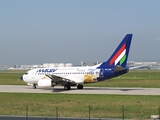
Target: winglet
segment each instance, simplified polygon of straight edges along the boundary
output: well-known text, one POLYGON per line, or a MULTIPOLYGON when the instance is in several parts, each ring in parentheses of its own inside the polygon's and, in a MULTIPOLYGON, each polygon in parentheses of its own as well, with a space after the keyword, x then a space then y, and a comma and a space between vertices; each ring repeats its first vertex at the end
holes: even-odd
POLYGON ((128 56, 131 42, 132 38, 132 34, 127 34, 119 45, 111 56, 107 61, 102 63, 98 68, 104 68, 109 67, 107 68, 112 68, 118 65, 123 66, 121 67, 126 67, 128 56))

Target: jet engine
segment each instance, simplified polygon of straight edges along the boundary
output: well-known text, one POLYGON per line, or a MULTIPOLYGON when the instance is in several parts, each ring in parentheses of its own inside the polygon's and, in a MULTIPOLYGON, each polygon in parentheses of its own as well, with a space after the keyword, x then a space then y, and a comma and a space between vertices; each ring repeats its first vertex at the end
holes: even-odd
POLYGON ((38 86, 43 87, 53 87, 58 83, 54 83, 51 79, 42 79, 38 81, 38 86))

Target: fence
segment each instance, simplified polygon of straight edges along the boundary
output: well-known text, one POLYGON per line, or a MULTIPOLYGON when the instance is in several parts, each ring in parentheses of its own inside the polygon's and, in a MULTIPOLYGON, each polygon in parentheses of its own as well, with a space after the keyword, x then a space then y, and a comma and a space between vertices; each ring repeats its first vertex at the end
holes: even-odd
MULTIPOLYGON (((105 110, 104 107, 100 107, 98 108, 93 105, 90 105, 86 107, 83 109, 78 109, 78 108, 74 110, 76 112, 70 112, 70 108, 65 108, 65 106, 47 106, 46 108, 42 108, 41 106, 34 108, 34 105, 25 106, 22 108, 17 105, 13 105, 9 106, 6 106, 6 110, 0 108, 0 115, 14 115, 25 116, 26 118, 26 120, 28 120, 29 116, 42 116, 46 119, 49 117, 53 117, 57 120, 61 117, 69 117, 82 118, 86 118, 89 120, 96 118, 97 120, 101 120, 107 118, 112 118, 125 120, 126 119, 139 119, 137 120, 146 119, 151 119, 151 115, 152 117, 158 117, 159 120, 160 120, 160 107, 155 108, 155 112, 151 111, 151 114, 146 115, 145 111, 141 112, 138 112, 142 110, 137 110, 141 108, 136 108, 134 113, 131 113, 134 111, 131 109, 125 108, 125 106, 121 106, 115 111, 109 111, 109 108, 107 108, 107 105, 105 110), (156 116, 152 116, 153 115, 157 115, 156 116), (46 109, 47 108, 49 109, 46 109), (113 114, 110 114, 111 113, 113 114), (152 114, 153 113, 155 114, 152 114)), ((3 106, 2 104, 1 106, 3 106)))

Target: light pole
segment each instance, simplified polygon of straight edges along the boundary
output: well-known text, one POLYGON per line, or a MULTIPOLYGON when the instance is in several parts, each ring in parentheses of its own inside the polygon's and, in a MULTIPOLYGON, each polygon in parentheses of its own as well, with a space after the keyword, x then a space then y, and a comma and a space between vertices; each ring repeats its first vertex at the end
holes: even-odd
POLYGON ((26 120, 28 120, 28 106, 26 106, 26 120))
POLYGON ((91 107, 89 106, 88 105, 89 111, 89 120, 90 120, 90 111, 91 107))
POLYGON ((122 119, 124 120, 124 106, 122 106, 122 119))
POLYGON ((159 114, 158 118, 159 116, 159 120, 160 120, 160 107, 158 107, 159 114))
POLYGON ((54 107, 56 108, 56 120, 58 120, 58 106, 54 107))

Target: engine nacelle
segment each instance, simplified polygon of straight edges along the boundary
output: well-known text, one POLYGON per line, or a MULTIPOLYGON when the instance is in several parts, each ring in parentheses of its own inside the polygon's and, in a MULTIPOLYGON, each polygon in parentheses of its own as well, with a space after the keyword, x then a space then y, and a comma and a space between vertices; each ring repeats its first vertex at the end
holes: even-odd
POLYGON ((26 83, 28 84, 27 85, 32 86, 34 85, 30 83, 26 83))
POLYGON ((43 87, 53 87, 57 84, 55 83, 50 79, 42 79, 38 81, 38 86, 43 87))

